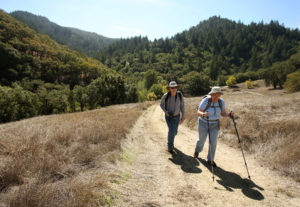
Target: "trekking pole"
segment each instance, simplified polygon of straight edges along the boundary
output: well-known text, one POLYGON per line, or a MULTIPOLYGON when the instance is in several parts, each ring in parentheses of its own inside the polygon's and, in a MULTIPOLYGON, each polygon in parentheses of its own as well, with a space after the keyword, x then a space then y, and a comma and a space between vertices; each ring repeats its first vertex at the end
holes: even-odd
POLYGON ((238 138, 238 142, 239 142, 242 153, 246 168, 248 175, 249 180, 251 180, 248 168, 244 154, 243 149, 241 143, 241 142, 238 131, 237 130, 236 123, 234 117, 235 116, 231 116, 231 118, 232 118, 236 133, 238 138))
POLYGON ((208 127, 209 141, 209 145, 210 157, 211 163, 212 173, 212 177, 214 183, 214 170, 213 163, 212 154, 211 139, 210 133, 209 122, 209 118, 207 115, 207 123, 208 127))

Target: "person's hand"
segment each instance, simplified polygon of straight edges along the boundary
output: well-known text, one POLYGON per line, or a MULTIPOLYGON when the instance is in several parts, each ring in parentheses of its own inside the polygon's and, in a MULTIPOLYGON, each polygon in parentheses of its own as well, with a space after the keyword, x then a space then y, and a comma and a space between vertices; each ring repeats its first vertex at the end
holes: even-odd
POLYGON ((209 112, 207 110, 203 115, 203 117, 208 117, 209 116, 209 112))
POLYGON ((181 124, 184 122, 185 118, 181 118, 180 123, 181 124))
POLYGON ((165 114, 169 117, 170 116, 168 112, 165 112, 165 114))

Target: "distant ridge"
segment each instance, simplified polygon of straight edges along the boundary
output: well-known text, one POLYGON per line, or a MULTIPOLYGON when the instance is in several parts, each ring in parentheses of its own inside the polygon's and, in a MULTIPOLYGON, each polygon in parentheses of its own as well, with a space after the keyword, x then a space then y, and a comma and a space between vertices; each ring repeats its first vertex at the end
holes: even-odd
POLYGON ((46 34, 51 38, 57 41, 58 43, 66 45, 70 48, 76 50, 81 53, 84 53, 90 56, 92 56, 102 48, 118 40, 113 38, 108 38, 98 34, 81 30, 74 28, 68 27, 64 27, 50 21, 48 18, 30 13, 25 11, 15 11, 10 13, 10 15, 29 26, 32 29, 39 33, 46 34))

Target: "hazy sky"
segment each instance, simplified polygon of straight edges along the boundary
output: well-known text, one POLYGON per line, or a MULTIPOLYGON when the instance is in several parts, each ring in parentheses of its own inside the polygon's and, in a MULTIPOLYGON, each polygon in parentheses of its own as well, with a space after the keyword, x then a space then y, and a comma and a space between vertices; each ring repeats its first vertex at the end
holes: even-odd
POLYGON ((206 20, 212 16, 219 16, 247 24, 254 22, 261 22, 268 23, 272 20, 278 20, 280 24, 284 24, 286 27, 300 29, 300 0, 46 0, 0 0, 0 8, 7 12, 11 12, 17 10, 27 11, 37 15, 45 16, 51 21, 63 26, 73 27, 87 31, 94 32, 109 37, 114 38, 138 36, 138 35, 145 36, 152 40, 161 38, 170 37, 191 27, 196 25, 201 21, 206 20))

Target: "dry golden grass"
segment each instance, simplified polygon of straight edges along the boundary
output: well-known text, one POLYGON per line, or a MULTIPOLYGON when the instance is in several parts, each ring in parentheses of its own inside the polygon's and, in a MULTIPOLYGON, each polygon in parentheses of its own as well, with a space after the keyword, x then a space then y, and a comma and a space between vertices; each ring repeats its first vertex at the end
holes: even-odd
MULTIPOLYGON (((281 90, 271 90, 263 86, 255 89, 238 88, 239 90, 226 88, 222 97, 225 101, 226 105, 226 109, 234 111, 238 130, 242 143, 243 148, 249 152, 254 154, 262 163, 269 167, 277 170, 286 175, 291 177, 300 182, 300 103, 300 93, 288 94, 281 90)), ((239 147, 232 120, 225 118, 221 118, 221 132, 219 136, 221 140, 231 146, 239 147)), ((186 99, 186 109, 187 125, 197 131, 197 117, 196 113, 197 107, 201 100, 201 96, 196 98, 186 99)))
POLYGON ((110 205, 111 199, 110 200, 111 193, 107 183, 112 172, 103 170, 106 163, 113 163, 120 157, 120 144, 143 110, 147 108, 151 103, 138 104, 118 105, 86 112, 60 115, 43 116, 17 122, 0 125, 0 206, 8 206, 12 207, 19 206, 27 207, 38 206, 47 206, 51 207, 60 206, 68 207, 81 206, 99 206, 110 205))

